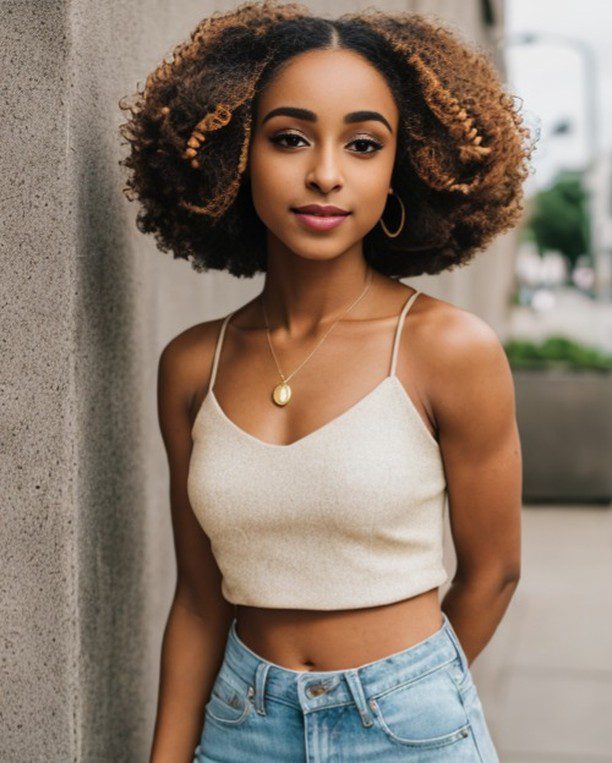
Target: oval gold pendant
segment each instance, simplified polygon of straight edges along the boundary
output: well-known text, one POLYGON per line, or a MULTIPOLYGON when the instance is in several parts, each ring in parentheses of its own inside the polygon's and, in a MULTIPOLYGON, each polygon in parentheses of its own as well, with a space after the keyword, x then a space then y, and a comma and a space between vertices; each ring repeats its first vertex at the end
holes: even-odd
POLYGON ((275 404, 282 406, 286 405, 290 401, 292 392, 290 386, 285 382, 280 382, 274 389, 272 394, 272 398, 275 404))

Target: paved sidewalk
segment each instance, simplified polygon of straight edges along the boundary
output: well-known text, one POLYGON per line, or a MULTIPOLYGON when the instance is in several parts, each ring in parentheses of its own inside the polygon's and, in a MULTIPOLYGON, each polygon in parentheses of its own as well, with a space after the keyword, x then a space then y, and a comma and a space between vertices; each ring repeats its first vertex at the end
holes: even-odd
POLYGON ((472 670, 495 743, 503 763, 612 763, 612 508, 584 507, 524 506, 522 519, 523 539, 522 578, 504 619, 486 648, 473 663, 472 670))

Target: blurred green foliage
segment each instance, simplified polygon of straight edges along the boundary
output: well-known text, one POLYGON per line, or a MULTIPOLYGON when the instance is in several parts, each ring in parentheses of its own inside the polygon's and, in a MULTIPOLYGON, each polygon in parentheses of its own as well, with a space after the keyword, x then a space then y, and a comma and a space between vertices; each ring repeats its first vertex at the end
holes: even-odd
POLYGON ((522 369, 564 368, 576 370, 599 370, 603 371, 612 369, 612 355, 607 354, 594 347, 588 346, 562 336, 552 336, 539 343, 523 340, 509 340, 503 345, 510 364, 511 368, 522 369))
POLYGON ((583 172, 579 170, 561 170, 555 177, 550 187, 536 194, 533 198, 531 204, 532 211, 522 231, 522 240, 534 240, 541 255, 548 250, 558 250, 566 257, 572 270, 580 254, 590 254, 590 242, 588 200, 588 195, 583 183, 583 172))

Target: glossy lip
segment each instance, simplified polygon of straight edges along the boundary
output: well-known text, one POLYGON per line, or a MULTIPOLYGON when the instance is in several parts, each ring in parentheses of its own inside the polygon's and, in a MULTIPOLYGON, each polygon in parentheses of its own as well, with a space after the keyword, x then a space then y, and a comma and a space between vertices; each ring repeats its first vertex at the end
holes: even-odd
POLYGON ((293 211, 296 217, 306 226, 313 230, 321 230, 325 231, 339 226, 342 222, 348 218, 349 214, 335 215, 324 215, 306 214, 295 211, 293 211))
POLYGON ((331 205, 308 204, 297 208, 292 208, 293 211, 300 213, 311 214, 323 216, 331 216, 348 215, 350 211, 331 205))

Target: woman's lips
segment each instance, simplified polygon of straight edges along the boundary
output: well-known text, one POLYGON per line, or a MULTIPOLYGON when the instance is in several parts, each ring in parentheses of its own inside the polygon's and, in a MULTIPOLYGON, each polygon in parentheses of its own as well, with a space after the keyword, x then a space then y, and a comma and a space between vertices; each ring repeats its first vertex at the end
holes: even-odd
POLYGON ((336 215, 318 215, 300 212, 293 210, 292 211, 301 222, 308 227, 315 230, 328 230, 336 227, 342 223, 350 214, 336 215))

